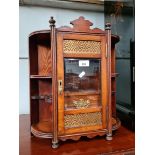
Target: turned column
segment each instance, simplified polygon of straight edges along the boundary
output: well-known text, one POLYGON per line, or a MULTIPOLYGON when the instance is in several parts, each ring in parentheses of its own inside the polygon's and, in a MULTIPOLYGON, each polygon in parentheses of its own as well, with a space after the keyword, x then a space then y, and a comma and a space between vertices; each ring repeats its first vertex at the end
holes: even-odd
POLYGON ((107 122, 107 134, 106 139, 108 140, 112 140, 112 105, 111 101, 112 102, 111 98, 112 94, 111 87, 111 25, 110 23, 106 23, 105 27, 106 33, 106 38, 107 46, 106 51, 107 49, 106 53, 107 52, 107 77, 108 81, 107 79, 108 88, 107 86, 108 90, 108 101, 107 114, 108 112, 107 118, 108 122, 107 120, 108 124, 107 122))
POLYGON ((52 99, 53 109, 52 116, 53 122, 52 120, 53 124, 52 125, 53 131, 52 148, 57 148, 58 146, 58 123, 57 119, 58 121, 57 115, 58 117, 58 107, 57 103, 58 105, 57 98, 57 62, 56 45, 56 36, 55 21, 52 16, 50 20, 49 20, 51 31, 51 45, 52 61, 52 99))

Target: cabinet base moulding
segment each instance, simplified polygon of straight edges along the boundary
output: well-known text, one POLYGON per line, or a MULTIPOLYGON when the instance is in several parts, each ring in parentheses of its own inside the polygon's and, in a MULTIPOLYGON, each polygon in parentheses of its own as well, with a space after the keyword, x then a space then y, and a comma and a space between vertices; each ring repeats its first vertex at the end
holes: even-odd
MULTIPOLYGON (((49 139, 53 138, 52 130, 51 125, 51 123, 49 122, 40 122, 42 123, 35 124, 31 126, 31 132, 35 137, 42 138, 51 138, 49 139), (43 128, 40 128, 41 127, 43 128)), ((66 141, 67 139, 78 140, 83 136, 85 136, 89 138, 93 138, 97 136, 105 136, 103 135, 107 134, 107 130, 97 130, 95 131, 83 133, 79 133, 62 136, 58 136, 59 139, 63 141, 66 141)), ((112 129, 113 131, 118 129, 120 127, 121 123, 119 119, 118 118, 114 118, 112 119, 113 124, 112 129)))

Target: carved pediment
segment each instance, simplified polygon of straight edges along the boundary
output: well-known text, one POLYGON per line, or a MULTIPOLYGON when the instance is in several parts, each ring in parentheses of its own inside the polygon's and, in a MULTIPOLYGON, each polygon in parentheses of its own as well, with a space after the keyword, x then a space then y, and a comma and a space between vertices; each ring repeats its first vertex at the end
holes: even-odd
POLYGON ((90 26, 91 26, 94 24, 88 20, 85 20, 85 18, 81 16, 80 18, 79 16, 79 18, 75 20, 70 22, 70 24, 74 25, 73 26, 73 29, 80 31, 86 31, 90 30, 90 26))
POLYGON ((91 29, 90 27, 94 24, 90 21, 88 20, 84 20, 86 19, 82 16, 79 17, 79 18, 75 20, 70 22, 71 25, 72 23, 73 27, 65 26, 61 26, 63 27, 58 28, 58 30, 63 31, 70 31, 79 32, 83 32, 98 33, 103 33, 104 31, 98 28, 91 29))

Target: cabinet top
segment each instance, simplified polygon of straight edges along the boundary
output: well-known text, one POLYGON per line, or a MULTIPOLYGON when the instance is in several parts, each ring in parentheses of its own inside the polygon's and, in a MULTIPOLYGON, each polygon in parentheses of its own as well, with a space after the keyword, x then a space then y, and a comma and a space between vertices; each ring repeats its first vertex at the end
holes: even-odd
MULTIPOLYGON (((48 30, 38 30, 40 31, 35 31, 31 33, 30 32, 29 38, 33 38, 34 37, 38 39, 45 40, 43 39, 47 40, 45 39, 50 39, 50 32, 52 31, 48 30)), ((112 43, 117 44, 115 43, 119 42, 120 39, 119 36, 112 34, 111 37, 112 41, 111 39, 112 43)), ((97 33, 96 35, 98 35, 97 33)))
MULTIPOLYGON (((94 24, 91 21, 87 20, 82 16, 79 17, 79 18, 70 22, 70 23, 72 26, 73 27, 68 26, 64 26, 57 28, 56 27, 56 32, 67 33, 76 33, 92 35, 106 35, 107 31, 106 30, 109 30, 111 29, 111 27, 110 23, 108 23, 106 24, 106 28, 105 32, 104 30, 97 28, 92 28, 94 29, 89 28, 94 24)), ((30 37, 35 36, 41 38, 39 39, 43 38, 42 39, 47 37, 50 38, 50 30, 40 30, 42 31, 37 31, 33 32, 28 36, 30 37)), ((113 35, 112 36, 112 43, 116 44, 119 40, 119 36, 113 35)), ((51 19, 49 21, 51 29, 53 28, 51 27, 55 27, 55 24, 56 22, 52 16, 51 19)))

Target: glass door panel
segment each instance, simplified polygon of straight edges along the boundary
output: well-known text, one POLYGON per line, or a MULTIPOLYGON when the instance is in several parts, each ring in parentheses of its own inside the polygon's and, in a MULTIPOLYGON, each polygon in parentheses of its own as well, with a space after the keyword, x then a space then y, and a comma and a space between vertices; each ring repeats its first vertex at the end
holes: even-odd
POLYGON ((100 80, 101 74, 101 64, 100 59, 73 59, 65 58, 64 61, 64 95, 65 109, 74 109, 89 108, 102 106, 101 105, 100 93, 101 89, 101 78, 100 80))

